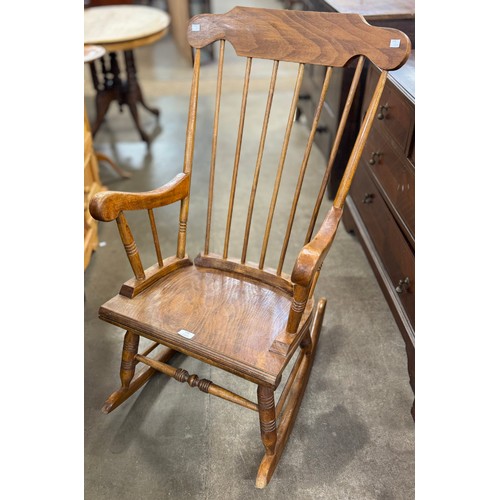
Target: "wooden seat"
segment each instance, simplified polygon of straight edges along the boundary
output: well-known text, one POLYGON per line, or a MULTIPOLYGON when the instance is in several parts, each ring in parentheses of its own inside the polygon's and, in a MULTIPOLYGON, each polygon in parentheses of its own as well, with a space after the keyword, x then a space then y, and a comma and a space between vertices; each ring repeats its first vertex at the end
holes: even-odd
MULTIPOLYGON (((274 287, 264 285, 248 278, 219 270, 193 266, 182 268, 158 282, 133 299, 118 295, 102 306, 99 313, 101 318, 127 329, 137 329, 154 341, 171 345, 177 350, 207 361, 255 382, 276 385, 288 359, 277 351, 273 352, 273 343, 280 333, 285 335, 289 311, 293 299, 292 294, 274 287), (185 338, 179 332, 185 330, 194 334, 193 338, 185 338)), ((308 324, 312 310, 312 298, 301 323, 308 324)))
POLYGON ((156 372, 160 372, 201 391, 258 412, 265 454, 257 473, 256 487, 262 488, 268 484, 291 432, 307 383, 318 344, 327 298, 315 301, 314 293, 323 262, 333 242, 350 185, 374 119, 377 114, 388 70, 397 69, 407 60, 411 47, 407 36, 396 30, 369 26, 360 15, 246 8, 238 7, 223 15, 202 14, 193 18, 188 27, 188 42, 196 49, 186 137, 184 167, 176 177, 158 189, 141 193, 109 192, 96 194, 89 205, 92 217, 104 222, 115 220, 134 276, 121 287, 120 293, 100 307, 99 318, 125 329, 120 373, 121 387, 108 398, 102 410, 107 413, 122 404, 156 372), (186 245, 191 179, 197 168, 193 166, 200 67, 200 49, 219 40, 218 73, 215 93, 211 151, 206 155, 210 164, 205 241, 204 247, 193 261, 187 254, 186 245), (301 214, 311 221, 289 274, 284 268, 307 166, 322 109, 334 67, 341 67, 354 63, 356 68, 345 108, 339 119, 338 132, 311 214, 301 214), (276 125, 268 128, 280 61, 297 62, 297 76, 293 87, 288 116, 277 139, 282 145, 263 233, 259 262, 248 262, 248 251, 253 215, 259 202, 259 177, 263 161, 268 129, 276 133, 276 125), (276 206, 299 99, 305 64, 326 65, 321 95, 298 171, 295 191, 284 219, 277 221, 284 214, 276 206), (367 57, 382 70, 333 203, 318 228, 317 221, 330 174, 365 62, 367 57), (236 195, 253 58, 273 60, 260 138, 254 154, 255 162, 253 181, 248 198, 236 195), (246 58, 246 62, 234 159, 217 158, 225 46, 230 41, 238 55, 246 58), (177 352, 196 358, 255 384, 257 388, 257 402, 253 402, 221 386, 168 364, 168 360, 177 352), (176 255, 163 258, 153 210, 178 202, 180 206, 176 255), (125 213, 139 210, 148 215, 157 262, 145 269, 125 213), (222 175, 230 178, 227 213, 224 233, 215 232, 213 219, 217 163, 222 175), (229 253, 234 214, 239 201, 246 204, 242 249, 237 257, 229 253), (281 235, 282 243, 275 268, 266 267, 273 223, 281 235), (224 234, 220 253, 213 253, 212 234, 224 234), (138 353, 140 337, 153 341, 144 352, 138 353), (280 380, 291 360, 286 382, 280 380), (278 402, 273 398, 278 387, 282 390, 278 402), (136 374, 138 363, 146 367, 136 374))

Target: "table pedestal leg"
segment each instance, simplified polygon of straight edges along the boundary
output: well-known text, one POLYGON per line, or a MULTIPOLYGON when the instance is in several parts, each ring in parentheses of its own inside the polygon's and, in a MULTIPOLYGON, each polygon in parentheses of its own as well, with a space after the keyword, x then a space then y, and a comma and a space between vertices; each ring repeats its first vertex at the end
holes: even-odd
POLYGON ((127 83, 123 97, 130 110, 133 119, 142 139, 149 145, 150 143, 150 138, 141 127, 137 106, 138 102, 142 104, 148 111, 158 117, 159 115, 159 110, 151 108, 145 105, 142 96, 142 92, 138 82, 137 77, 134 56, 132 50, 124 51, 125 64, 127 77, 127 83))
POLYGON ((138 82, 133 51, 128 49, 124 53, 126 76, 126 82, 122 81, 120 77, 120 70, 116 54, 112 52, 109 54, 110 60, 110 65, 108 66, 103 58, 101 61, 101 68, 104 81, 100 83, 95 65, 92 61, 90 65, 92 80, 96 93, 95 101, 96 105, 96 118, 92 127, 92 135, 95 136, 103 121, 112 101, 117 101, 121 111, 124 104, 128 106, 137 129, 143 141, 150 145, 151 139, 143 129, 141 125, 137 107, 138 102, 148 111, 158 117, 160 113, 159 109, 148 106, 144 101, 141 89, 138 82))

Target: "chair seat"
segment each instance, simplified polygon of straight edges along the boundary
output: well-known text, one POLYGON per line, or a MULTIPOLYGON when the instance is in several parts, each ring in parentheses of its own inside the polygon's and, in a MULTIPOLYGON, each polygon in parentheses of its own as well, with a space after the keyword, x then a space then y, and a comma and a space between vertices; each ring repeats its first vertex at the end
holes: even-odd
MULTIPOLYGON (((102 306, 99 311, 100 318, 218 367, 257 383, 276 385, 282 372, 293 353, 289 352, 285 356, 269 350, 278 334, 285 332, 292 299, 286 292, 230 272, 193 266, 182 268, 162 279, 133 298, 117 295, 102 306), (193 334, 192 338, 185 338, 186 332, 193 334)), ((310 300, 306 308, 299 333, 308 325, 314 301, 310 300)))

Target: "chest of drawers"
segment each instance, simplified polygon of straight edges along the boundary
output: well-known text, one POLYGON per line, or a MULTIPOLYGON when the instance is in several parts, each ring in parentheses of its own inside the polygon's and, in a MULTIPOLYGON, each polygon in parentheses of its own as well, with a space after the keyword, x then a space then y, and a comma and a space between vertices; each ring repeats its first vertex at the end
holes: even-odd
MULTIPOLYGON (((390 75, 380 102, 380 108, 352 184, 346 204, 344 223, 347 230, 356 234, 359 238, 406 343, 410 381, 413 391, 415 386, 414 362, 415 342, 415 141, 414 108, 415 104, 414 79, 415 56, 412 50, 412 55, 404 67, 390 75)), ((365 85, 367 90, 375 86, 380 71, 373 66, 369 66, 365 85)), ((366 111, 366 104, 362 102, 362 116, 366 111)))

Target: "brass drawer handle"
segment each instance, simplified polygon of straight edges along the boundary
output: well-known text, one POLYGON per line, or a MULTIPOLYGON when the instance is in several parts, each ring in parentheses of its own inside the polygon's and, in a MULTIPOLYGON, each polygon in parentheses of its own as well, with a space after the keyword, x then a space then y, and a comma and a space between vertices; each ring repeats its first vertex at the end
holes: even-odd
POLYGON ((382 153, 380 152, 372 152, 371 155, 371 157, 368 163, 371 165, 375 165, 375 163, 378 163, 380 158, 382 155, 382 153))
POLYGON ((361 203, 368 204, 372 203, 374 198, 374 194, 372 193, 365 193, 361 203))
POLYGON ((379 120, 383 120, 385 117, 389 108, 388 104, 384 104, 386 105, 381 105, 380 108, 379 115, 378 113, 377 117, 379 120))
POLYGON ((408 289, 410 285, 410 281, 409 277, 406 277, 404 280, 400 279, 397 287, 396 288, 396 292, 400 294, 407 290, 408 289))

